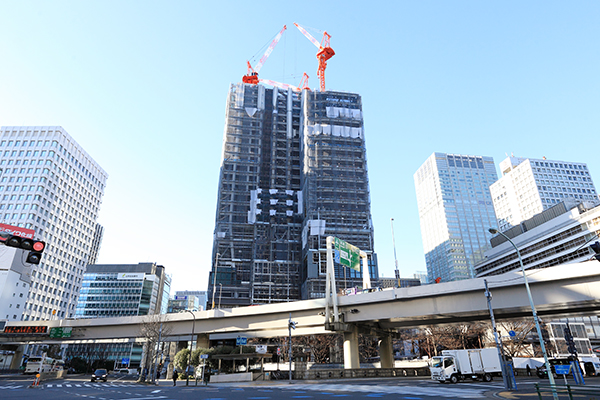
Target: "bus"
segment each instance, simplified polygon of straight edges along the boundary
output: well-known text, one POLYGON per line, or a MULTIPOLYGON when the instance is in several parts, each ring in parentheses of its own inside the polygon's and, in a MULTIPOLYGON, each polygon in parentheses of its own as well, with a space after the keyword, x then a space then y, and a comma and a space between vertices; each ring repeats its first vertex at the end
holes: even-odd
POLYGON ((35 356, 31 356, 28 360, 24 374, 36 374, 39 372, 48 372, 52 371, 55 364, 55 360, 49 357, 35 356), (41 364, 43 359, 43 365, 41 364))

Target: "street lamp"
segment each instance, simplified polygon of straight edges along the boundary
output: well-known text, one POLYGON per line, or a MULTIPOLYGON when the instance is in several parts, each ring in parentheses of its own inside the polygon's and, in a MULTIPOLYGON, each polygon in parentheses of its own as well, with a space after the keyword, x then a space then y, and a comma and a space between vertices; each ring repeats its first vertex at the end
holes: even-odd
POLYGON ((211 309, 213 309, 214 311, 215 305, 215 300, 216 282, 217 274, 218 262, 220 254, 221 253, 216 253, 216 258, 214 270, 213 275, 214 273, 213 286, 212 301, 212 305, 211 309))
POLYGON ((533 315, 534 320, 538 336, 540 341, 540 345, 543 355, 548 375, 549 382, 552 388, 554 400, 558 400, 558 396, 555 387, 555 382, 550 364, 548 359, 546 350, 537 314, 528 281, 527 275, 525 271, 521 255, 519 250, 513 241, 508 236, 494 228, 490 228, 489 231, 492 234, 499 234, 509 241, 515 249, 519 260, 520 266, 524 279, 524 281, 533 315))
POLYGON ((193 319, 192 334, 190 344, 190 350, 188 355, 188 359, 186 371, 186 386, 190 385, 189 384, 189 373, 191 356, 193 344, 195 328, 195 317, 194 313, 190 310, 184 310, 192 315, 193 319))
POLYGON ((219 300, 218 305, 218 309, 222 308, 221 307, 221 303, 222 289, 222 283, 219 283, 220 289, 219 300))

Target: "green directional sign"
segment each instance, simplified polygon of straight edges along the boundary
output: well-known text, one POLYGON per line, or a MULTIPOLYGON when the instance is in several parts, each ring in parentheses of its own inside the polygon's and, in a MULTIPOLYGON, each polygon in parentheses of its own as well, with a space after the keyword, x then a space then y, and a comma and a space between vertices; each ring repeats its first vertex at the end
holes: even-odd
POLYGON ((360 272, 360 249, 357 247, 337 238, 334 238, 334 248, 339 254, 339 260, 337 260, 340 264, 346 266, 360 272))
POLYGON ((53 327, 55 328, 50 328, 49 337, 52 338, 67 338, 71 337, 72 329, 71 327, 53 327))

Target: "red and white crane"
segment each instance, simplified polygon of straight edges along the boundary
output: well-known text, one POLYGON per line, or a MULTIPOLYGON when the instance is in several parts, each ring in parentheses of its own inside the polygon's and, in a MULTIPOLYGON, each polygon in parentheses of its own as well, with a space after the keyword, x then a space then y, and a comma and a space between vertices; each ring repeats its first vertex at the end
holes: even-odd
POLYGON ((300 92, 305 89, 310 90, 308 86, 308 80, 309 76, 304 72, 303 76, 300 83, 297 87, 292 85, 271 80, 267 79, 258 79, 259 83, 264 83, 271 86, 277 87, 283 89, 292 89, 293 91, 300 92))
POLYGON ((270 55, 280 39, 287 28, 285 24, 279 33, 278 33, 254 68, 251 66, 250 61, 247 61, 247 68, 248 66, 247 74, 243 76, 242 81, 249 84, 258 84, 259 81, 258 74, 263 65, 270 55))
POLYGON ((320 84, 320 91, 325 91, 325 70, 327 65, 327 61, 336 54, 330 46, 330 40, 331 36, 326 32, 323 33, 323 37, 321 43, 320 43, 308 32, 303 27, 296 23, 293 24, 301 31, 303 35, 307 37, 319 50, 316 55, 319 63, 317 74, 320 84))

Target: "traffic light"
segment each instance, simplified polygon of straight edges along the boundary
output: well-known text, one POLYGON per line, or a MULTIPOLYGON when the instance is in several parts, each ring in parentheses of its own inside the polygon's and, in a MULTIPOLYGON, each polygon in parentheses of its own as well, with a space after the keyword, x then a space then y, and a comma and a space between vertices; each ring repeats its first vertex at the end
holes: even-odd
POLYGON ((596 259, 596 260, 600 261, 600 242, 596 241, 596 242, 592 244, 589 246, 594 252, 595 253, 594 256, 596 259))
POLYGON ((570 354, 577 355, 577 352, 574 340, 571 332, 569 327, 568 326, 564 328, 564 336, 567 346, 567 348, 570 354))
POLYGON ((40 264, 42 254, 45 249, 46 245, 44 241, 38 241, 17 236, 13 235, 9 235, 4 242, 5 245, 11 247, 19 248, 26 251, 29 251, 26 262, 32 264, 40 264))

